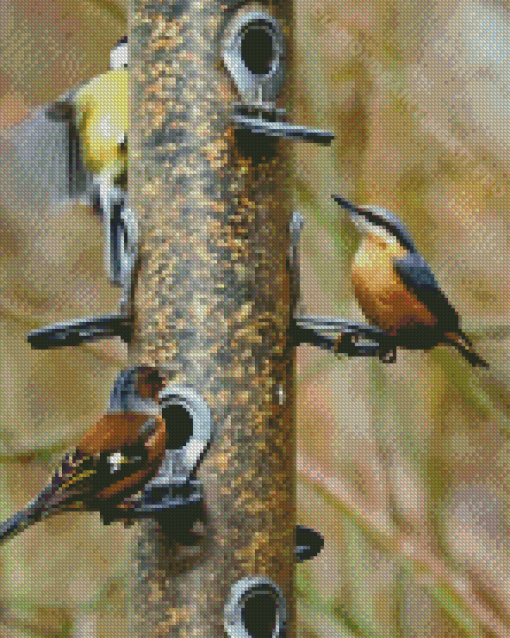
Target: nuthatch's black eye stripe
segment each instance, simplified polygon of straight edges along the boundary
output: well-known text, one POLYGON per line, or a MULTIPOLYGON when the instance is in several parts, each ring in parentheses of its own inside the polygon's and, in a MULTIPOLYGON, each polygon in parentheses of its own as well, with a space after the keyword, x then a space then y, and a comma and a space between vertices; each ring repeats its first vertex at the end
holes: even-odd
POLYGON ((369 222, 386 230, 392 235, 406 248, 411 252, 417 252, 416 248, 409 234, 403 224, 395 219, 393 220, 388 219, 389 214, 385 217, 383 217, 377 212, 367 209, 358 209, 357 214, 366 218, 369 222))
POLYGON ((332 195, 332 197, 339 205, 348 210, 351 216, 356 215, 365 218, 368 222, 378 226, 386 230, 392 235, 406 248, 413 253, 418 252, 407 229, 397 216, 384 208, 380 207, 358 207, 348 200, 338 195, 332 195))

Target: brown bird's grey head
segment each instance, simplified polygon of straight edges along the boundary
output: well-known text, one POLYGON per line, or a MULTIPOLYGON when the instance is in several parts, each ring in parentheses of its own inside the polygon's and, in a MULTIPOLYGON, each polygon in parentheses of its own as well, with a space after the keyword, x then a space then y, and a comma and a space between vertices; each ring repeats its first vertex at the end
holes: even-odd
POLYGON ((395 215, 386 209, 378 206, 357 206, 348 200, 338 195, 332 195, 333 199, 340 205, 348 211, 351 219, 362 233, 374 233, 392 238, 396 240, 410 252, 414 253, 418 252, 414 243, 410 235, 402 221, 395 215))
POLYGON ((165 387, 166 379, 159 369, 141 366, 134 366, 121 371, 115 381, 111 392, 108 410, 108 414, 125 413, 159 414, 160 410, 156 398, 157 394, 165 387))

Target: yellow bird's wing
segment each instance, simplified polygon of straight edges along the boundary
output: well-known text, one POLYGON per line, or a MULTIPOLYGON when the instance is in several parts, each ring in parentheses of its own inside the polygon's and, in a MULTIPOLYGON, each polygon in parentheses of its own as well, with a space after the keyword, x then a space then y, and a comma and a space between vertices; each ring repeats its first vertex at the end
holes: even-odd
POLYGON ((16 125, 2 130, 0 134, 0 170, 2 187, 0 194, 0 206, 4 206, 7 211, 25 211, 30 210, 37 214, 44 210, 53 209, 66 201, 85 196, 92 183, 92 174, 88 172, 81 160, 79 141, 72 113, 73 92, 69 92, 59 99, 58 104, 63 108, 40 107, 33 111, 32 115, 16 125))

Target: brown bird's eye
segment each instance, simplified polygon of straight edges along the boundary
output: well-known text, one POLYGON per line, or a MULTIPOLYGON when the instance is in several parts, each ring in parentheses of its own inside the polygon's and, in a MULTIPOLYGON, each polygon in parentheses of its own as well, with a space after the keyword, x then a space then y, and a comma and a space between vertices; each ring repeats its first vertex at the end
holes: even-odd
POLYGON ((165 386, 165 382, 163 378, 158 370, 154 370, 147 376, 147 382, 158 392, 162 390, 165 386))

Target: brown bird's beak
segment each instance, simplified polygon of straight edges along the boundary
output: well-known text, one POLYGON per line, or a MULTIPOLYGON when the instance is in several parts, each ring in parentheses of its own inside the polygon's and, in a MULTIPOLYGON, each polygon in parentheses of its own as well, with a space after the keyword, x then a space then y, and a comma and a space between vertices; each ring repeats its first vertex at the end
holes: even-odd
POLYGON ((163 367, 163 369, 147 366, 140 366, 137 384, 137 390, 142 398, 156 398, 159 394, 167 385, 170 379, 169 371, 163 367))

